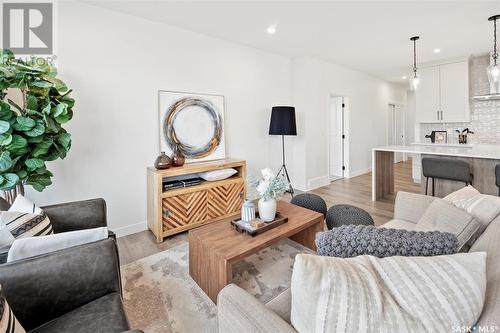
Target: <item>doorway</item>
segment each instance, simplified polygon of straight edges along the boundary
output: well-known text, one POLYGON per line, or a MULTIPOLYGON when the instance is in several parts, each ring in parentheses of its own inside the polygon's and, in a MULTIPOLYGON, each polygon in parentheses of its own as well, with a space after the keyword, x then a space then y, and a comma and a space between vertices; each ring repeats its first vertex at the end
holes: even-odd
MULTIPOLYGON (((387 145, 393 145, 404 146, 406 142, 405 133, 405 128, 406 116, 404 110, 400 105, 394 104, 388 104, 387 130, 387 145)), ((394 153, 394 163, 397 163, 406 160, 406 154, 402 153, 394 153)))
POLYGON ((328 138, 329 144, 329 172, 330 182, 344 178, 346 175, 346 156, 348 151, 347 146, 347 125, 346 127, 347 119, 346 111, 347 107, 347 99, 343 96, 330 96, 329 113, 329 134, 328 138))

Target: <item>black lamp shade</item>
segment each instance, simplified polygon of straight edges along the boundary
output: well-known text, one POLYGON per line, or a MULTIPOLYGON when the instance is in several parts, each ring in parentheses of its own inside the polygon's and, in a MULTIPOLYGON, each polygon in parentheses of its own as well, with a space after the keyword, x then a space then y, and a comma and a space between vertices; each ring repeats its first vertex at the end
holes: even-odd
POLYGON ((274 106, 272 110, 269 132, 270 135, 297 135, 296 126, 295 112, 295 108, 290 106, 274 106))

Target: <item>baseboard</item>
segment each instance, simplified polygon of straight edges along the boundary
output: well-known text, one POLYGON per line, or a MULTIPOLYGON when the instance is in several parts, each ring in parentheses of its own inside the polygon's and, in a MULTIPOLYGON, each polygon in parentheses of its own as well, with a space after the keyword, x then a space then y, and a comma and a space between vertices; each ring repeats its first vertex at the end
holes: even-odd
POLYGON ((147 222, 148 221, 144 221, 142 222, 141 222, 126 226, 117 228, 112 230, 116 235, 117 237, 121 237, 136 233, 147 230, 148 229, 147 222))
POLYGON ((314 178, 308 180, 308 183, 307 190, 310 191, 320 187, 322 187, 330 184, 330 181, 329 176, 323 176, 314 178))
POLYGON ((346 178, 351 178, 355 177, 368 173, 372 171, 371 168, 367 168, 365 169, 359 170, 351 172, 350 171, 348 175, 346 175, 346 178))

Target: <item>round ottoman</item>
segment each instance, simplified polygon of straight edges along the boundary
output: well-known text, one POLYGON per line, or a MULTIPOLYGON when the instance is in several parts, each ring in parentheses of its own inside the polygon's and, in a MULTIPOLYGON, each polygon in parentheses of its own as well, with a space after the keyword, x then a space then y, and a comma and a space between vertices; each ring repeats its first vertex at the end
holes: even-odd
POLYGON ((333 228, 338 227, 342 225, 348 225, 352 224, 357 225, 374 225, 374 222, 372 218, 369 213, 362 209, 351 205, 343 204, 331 206, 326 215, 326 223, 329 230, 333 228))
POLYGON ((322 214, 325 216, 327 212, 327 207, 325 201, 319 196, 315 194, 309 193, 305 193, 294 196, 290 202, 291 203, 302 207, 308 209, 315 211, 322 214))

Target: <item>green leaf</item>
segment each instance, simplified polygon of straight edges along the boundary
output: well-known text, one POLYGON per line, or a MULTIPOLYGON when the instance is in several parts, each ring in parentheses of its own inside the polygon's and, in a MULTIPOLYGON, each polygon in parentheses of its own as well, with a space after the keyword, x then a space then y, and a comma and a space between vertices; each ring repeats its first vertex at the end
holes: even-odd
POLYGON ((0 134, 6 133, 10 128, 10 123, 6 121, 2 120, 0 120, 0 134))
POLYGON ((54 117, 56 118, 61 115, 66 115, 67 113, 67 109, 68 105, 64 103, 59 103, 61 104, 56 105, 56 107, 52 108, 51 112, 53 116, 54 117))
POLYGON ((12 151, 17 149, 26 147, 28 144, 27 140, 21 136, 19 135, 14 134, 12 137, 12 141, 8 147, 6 148, 12 151))
POLYGON ((43 141, 44 140, 44 136, 42 135, 35 137, 28 137, 26 138, 27 142, 32 143, 39 143, 43 141))
POLYGON ((16 185, 17 185, 19 181, 19 177, 17 174, 13 173, 7 173, 3 174, 3 176, 4 179, 0 185, 0 190, 6 191, 11 189, 16 185))
POLYGON ((8 49, 0 49, 0 60, 2 64, 4 64, 14 59, 14 55, 12 51, 8 49))
POLYGON ((9 145, 12 141, 13 137, 12 135, 8 133, 5 133, 0 135, 0 144, 1 146, 5 146, 9 145))
POLYGON ((26 135, 30 137, 36 137, 41 135, 44 134, 45 130, 45 126, 43 124, 39 123, 37 123, 35 127, 31 130, 26 132, 26 135))
POLYGON ((68 133, 63 133, 58 136, 58 141, 63 147, 67 148, 70 146, 71 142, 71 135, 68 133))
POLYGON ((16 118, 16 122, 13 126, 15 130, 20 131, 28 131, 32 129, 36 124, 34 119, 27 117, 19 116, 16 118))
POLYGON ((36 110, 38 106, 37 98, 33 95, 29 94, 27 97, 26 104, 27 109, 36 110))
POLYGON ((0 101, 0 119, 5 120, 10 119, 13 113, 10 109, 10 108, 9 104, 2 101, 0 101))
POLYGON ((28 176, 28 172, 25 170, 21 170, 16 173, 20 179, 23 179, 27 177, 28 176))
POLYGON ((0 155, 0 172, 4 172, 11 168, 13 166, 13 162, 11 158, 10 157, 10 153, 8 152, 2 152, 0 155))
POLYGON ((46 76, 42 77, 47 81, 51 82, 53 85, 53 86, 57 91, 60 94, 64 93, 68 91, 68 88, 65 83, 61 80, 54 77, 48 76, 46 76))
POLYGON ((34 159, 27 159, 25 162, 26 167, 27 165, 28 171, 32 171, 46 166, 43 160, 36 158, 32 158, 34 159))
POLYGON ((44 117, 46 128, 46 133, 50 133, 55 134, 59 133, 62 129, 61 130, 61 125, 57 123, 54 119, 49 116, 44 115, 44 117))
POLYGON ((32 81, 30 85, 35 87, 42 88, 49 88, 53 87, 53 84, 47 81, 43 80, 39 80, 35 81, 32 81))
POLYGON ((63 124, 69 121, 70 119, 69 115, 67 114, 65 115, 61 115, 55 118, 56 122, 60 124, 63 124))
POLYGON ((50 114, 51 108, 51 103, 49 103, 42 109, 42 113, 49 114, 50 114))
POLYGON ((32 154, 34 157, 38 157, 47 153, 52 145, 53 144, 53 140, 52 139, 48 139, 48 140, 40 142, 34 149, 32 154))

